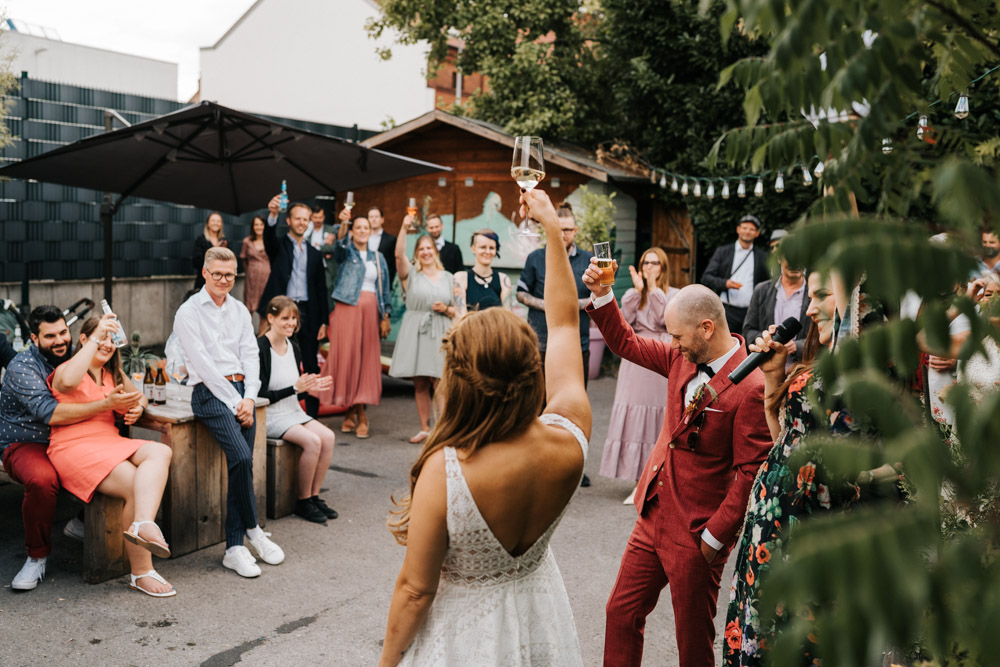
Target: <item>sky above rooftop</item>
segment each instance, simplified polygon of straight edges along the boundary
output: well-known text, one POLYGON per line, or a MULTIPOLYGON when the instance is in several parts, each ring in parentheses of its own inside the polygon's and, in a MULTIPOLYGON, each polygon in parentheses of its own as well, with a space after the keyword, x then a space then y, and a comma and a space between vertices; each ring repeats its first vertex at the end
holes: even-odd
POLYGON ((199 72, 199 48, 212 45, 242 16, 255 0, 173 0, 169 3, 153 3, 136 0, 0 0, 0 16, 56 30, 63 41, 178 63, 178 99, 185 102, 197 91, 199 72))

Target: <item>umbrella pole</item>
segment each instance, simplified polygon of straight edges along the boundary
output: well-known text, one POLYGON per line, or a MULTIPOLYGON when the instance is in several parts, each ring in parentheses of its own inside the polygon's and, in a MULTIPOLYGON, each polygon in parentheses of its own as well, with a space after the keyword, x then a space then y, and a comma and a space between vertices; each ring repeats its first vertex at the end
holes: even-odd
POLYGON ((101 209, 101 219, 103 231, 104 251, 103 265, 104 291, 104 297, 109 303, 113 303, 112 294, 113 258, 112 259, 113 243, 113 208, 112 199, 113 195, 110 193, 104 193, 101 209))

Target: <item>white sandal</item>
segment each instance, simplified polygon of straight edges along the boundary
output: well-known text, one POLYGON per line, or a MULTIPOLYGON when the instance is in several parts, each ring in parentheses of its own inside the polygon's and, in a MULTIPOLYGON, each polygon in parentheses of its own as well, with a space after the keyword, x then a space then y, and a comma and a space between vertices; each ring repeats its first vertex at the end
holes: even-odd
POLYGON ((163 534, 154 521, 133 521, 128 531, 123 531, 123 538, 129 542, 139 546, 149 551, 155 556, 162 558, 169 558, 171 553, 165 539, 163 544, 149 541, 139 536, 138 532, 140 527, 145 524, 150 524, 156 526, 162 538, 163 534))
POLYGON ((175 596, 177 592, 172 586, 170 591, 163 593, 156 593, 143 588, 137 585, 138 580, 145 577, 151 578, 166 586, 169 585, 155 570, 151 570, 143 574, 138 575, 130 574, 131 581, 129 587, 153 597, 162 598, 175 596))

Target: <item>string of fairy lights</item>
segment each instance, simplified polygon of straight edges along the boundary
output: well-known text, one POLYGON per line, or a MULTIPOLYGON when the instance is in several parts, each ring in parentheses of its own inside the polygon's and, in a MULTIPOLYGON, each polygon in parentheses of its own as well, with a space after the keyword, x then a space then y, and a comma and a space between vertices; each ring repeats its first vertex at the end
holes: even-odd
MULTIPOLYGON (((708 199, 714 199, 717 195, 728 200, 734 193, 737 198, 745 198, 750 194, 756 197, 763 197, 765 190, 765 180, 774 175, 773 188, 777 194, 785 191, 785 174, 800 169, 803 186, 809 186, 824 173, 824 161, 815 156, 817 163, 810 169, 807 164, 799 163, 786 168, 732 176, 717 176, 709 177, 678 173, 662 168, 651 168, 651 181, 664 189, 668 188, 684 197, 691 195, 697 198, 704 196, 708 199), (748 188, 748 182, 753 183, 752 189, 748 188)), ((970 114, 969 90, 972 86, 1000 69, 999 64, 972 80, 959 95, 953 112, 956 119, 965 120, 970 114)), ((916 133, 917 139, 924 140, 932 130, 927 111, 915 111, 904 118, 903 122, 918 117, 916 133)), ((824 118, 829 122, 846 122, 852 119, 847 111, 833 112, 827 115, 820 112, 819 118, 824 118)), ((808 119, 770 124, 762 127, 782 127, 816 123, 808 119)), ((893 152, 892 138, 882 139, 882 152, 887 155, 893 152)), ((938 99, 927 106, 931 109, 945 101, 938 99)))

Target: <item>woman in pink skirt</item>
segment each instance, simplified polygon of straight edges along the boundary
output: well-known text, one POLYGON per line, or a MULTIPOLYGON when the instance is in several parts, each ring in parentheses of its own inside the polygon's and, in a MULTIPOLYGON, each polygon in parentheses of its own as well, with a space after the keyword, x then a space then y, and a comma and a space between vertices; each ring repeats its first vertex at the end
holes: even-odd
POLYGON ((384 256, 377 250, 368 248, 368 239, 371 233, 370 222, 364 217, 355 218, 353 225, 348 225, 349 213, 346 208, 341 214, 341 224, 331 257, 339 264, 337 283, 332 294, 335 304, 329 324, 331 342, 328 359, 320 375, 333 377, 332 389, 317 394, 323 404, 349 407, 341 430, 346 433, 353 431, 358 438, 367 438, 370 434, 370 426, 364 406, 379 404, 381 395, 381 339, 388 335, 390 324, 390 306, 388 265, 384 256))
MULTIPOLYGON (((607 437, 603 450, 600 472, 601 476, 637 481, 653 448, 664 421, 667 390, 667 378, 623 359, 620 366, 607 437)), ((640 272, 629 266, 634 287, 625 293, 621 301, 622 314, 637 335, 669 343, 671 338, 667 332, 664 318, 666 306, 678 290, 669 286, 667 255, 659 248, 651 248, 644 253, 640 261, 640 272)), ((634 489, 624 503, 633 503, 634 489)))
POLYGON ((72 358, 58 367, 48 379, 53 395, 61 403, 105 403, 107 408, 80 422, 52 427, 47 453, 63 487, 85 502, 90 502, 95 492, 125 500, 121 519, 126 550, 131 568, 131 588, 154 597, 172 597, 177 591, 153 569, 151 555, 167 558, 171 555, 168 546, 154 521, 167 480, 171 455, 170 447, 160 443, 120 437, 115 425, 114 412, 123 413, 125 424, 134 424, 146 408, 146 400, 123 371, 119 354, 111 339, 112 332, 120 326, 112 314, 99 319, 93 316, 82 325, 78 349, 72 358))
POLYGON ((240 257, 243 261, 245 275, 244 292, 244 302, 251 314, 256 314, 261 296, 270 274, 270 262, 264 247, 263 238, 265 223, 261 216, 254 216, 250 235, 244 238, 241 246, 240 257))

